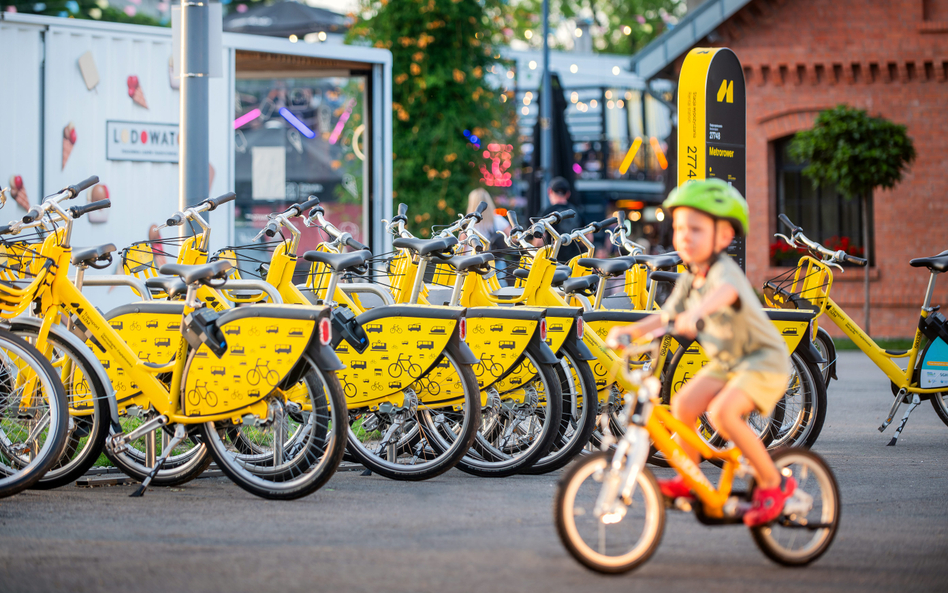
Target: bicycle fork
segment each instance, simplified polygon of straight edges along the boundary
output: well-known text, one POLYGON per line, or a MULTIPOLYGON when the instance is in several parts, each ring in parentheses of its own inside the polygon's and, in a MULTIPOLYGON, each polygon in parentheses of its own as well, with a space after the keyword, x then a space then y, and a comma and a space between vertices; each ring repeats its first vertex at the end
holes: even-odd
POLYGON ((626 513, 626 508, 631 502, 637 478, 646 463, 649 450, 649 435, 645 428, 638 426, 631 426, 616 445, 616 449, 609 466, 603 472, 603 484, 593 510, 595 516, 604 524, 612 524, 620 522, 626 513), (626 461, 623 468, 623 460, 626 461))
MULTIPOLYGON (((906 424, 910 414, 920 405, 920 399, 918 393, 913 393, 912 396, 909 406, 902 418, 898 427, 893 437, 886 446, 895 446, 906 424)), ((907 396, 906 388, 902 388, 898 393, 886 419, 879 428, 880 433, 884 431, 892 421, 898 409, 907 396)))

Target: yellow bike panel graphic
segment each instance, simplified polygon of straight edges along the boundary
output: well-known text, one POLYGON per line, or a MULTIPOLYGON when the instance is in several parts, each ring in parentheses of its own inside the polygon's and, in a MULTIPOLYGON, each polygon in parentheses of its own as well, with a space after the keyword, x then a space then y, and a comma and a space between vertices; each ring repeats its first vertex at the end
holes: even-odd
POLYGON ((221 327, 228 344, 227 350, 220 359, 203 343, 194 355, 183 386, 182 411, 184 415, 195 417, 226 413, 252 404, 266 397, 290 372, 308 345, 315 329, 315 320, 289 319, 261 317, 244 317, 227 322, 221 327))
POLYGON ((479 317, 467 319, 468 327, 467 343, 479 362, 472 367, 477 377, 479 386, 482 390, 494 384, 498 378, 511 369, 527 347, 537 327, 538 320, 503 319, 499 318, 479 317))
MULTIPOLYGON (((426 377, 424 373, 433 367, 447 345, 456 328, 457 321, 452 319, 402 316, 393 316, 376 319, 362 324, 369 341, 369 347, 361 354, 343 339, 334 350, 346 369, 335 372, 343 386, 349 408, 368 406, 374 407, 385 400, 400 406, 404 398, 396 394, 418 382, 423 377, 427 380, 437 380, 434 376, 426 377)), ((435 395, 433 400, 426 401, 423 396, 436 390, 426 384, 415 390, 424 403, 431 405, 439 401, 439 396, 435 395)), ((455 382, 449 378, 442 376, 441 380, 455 382)))

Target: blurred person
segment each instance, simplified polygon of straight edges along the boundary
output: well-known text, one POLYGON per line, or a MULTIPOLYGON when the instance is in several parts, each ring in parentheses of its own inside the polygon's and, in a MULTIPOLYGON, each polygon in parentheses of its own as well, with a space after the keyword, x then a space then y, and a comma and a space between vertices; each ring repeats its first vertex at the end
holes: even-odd
MULTIPOLYGON (((489 240, 489 251, 501 251, 508 248, 502 233, 509 232, 510 225, 505 216, 497 215, 495 203, 489 193, 483 188, 476 188, 469 193, 466 212, 469 214, 475 212, 479 204, 483 202, 487 202, 487 207, 482 216, 482 220, 473 226, 478 232, 489 240)), ((495 258, 495 267, 499 279, 503 279, 506 262, 501 253, 496 253, 495 258)))
MULTIPOLYGON (((551 181, 548 191, 549 206, 539 213, 539 217, 545 217, 557 212, 571 210, 575 211, 575 216, 553 225, 554 230, 560 234, 566 233, 586 225, 580 213, 569 201, 571 193, 568 181, 562 177, 556 177, 551 181)), ((564 264, 581 253, 580 247, 574 244, 561 247, 556 260, 564 264)), ((534 239, 534 245, 538 247, 544 245, 545 239, 534 239)))

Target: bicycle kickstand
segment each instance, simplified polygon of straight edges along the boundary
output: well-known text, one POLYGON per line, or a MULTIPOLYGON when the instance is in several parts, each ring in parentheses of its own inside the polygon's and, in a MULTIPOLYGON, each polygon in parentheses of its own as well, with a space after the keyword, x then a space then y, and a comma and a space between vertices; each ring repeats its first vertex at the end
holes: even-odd
POLYGON ((907 393, 907 391, 902 387, 897 394, 888 414, 886 419, 878 429, 880 432, 884 432, 887 427, 891 424, 898 409, 903 402, 907 393))
POLYGON ((136 491, 129 495, 131 497, 142 497, 150 483, 160 470, 166 460, 170 455, 173 450, 180 442, 184 440, 187 435, 185 426, 181 424, 176 424, 175 431, 173 438, 168 443, 166 447, 162 452, 161 456, 157 459, 156 464, 136 491))
POLYGON ((909 416, 920 403, 920 399, 918 394, 914 392, 911 402, 902 419, 898 428, 893 437, 887 445, 888 446, 895 446, 899 437, 907 422, 909 416))

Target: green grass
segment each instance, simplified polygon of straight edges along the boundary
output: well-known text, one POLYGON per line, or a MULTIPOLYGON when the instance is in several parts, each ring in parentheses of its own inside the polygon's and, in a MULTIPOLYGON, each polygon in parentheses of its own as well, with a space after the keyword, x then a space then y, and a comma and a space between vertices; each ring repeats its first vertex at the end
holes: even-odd
MULTIPOLYGON (((888 338, 886 339, 874 339, 881 348, 889 350, 909 350, 912 346, 913 338, 888 338)), ((834 336, 833 341, 837 351, 856 351, 860 350, 850 338, 835 338, 834 336)))

